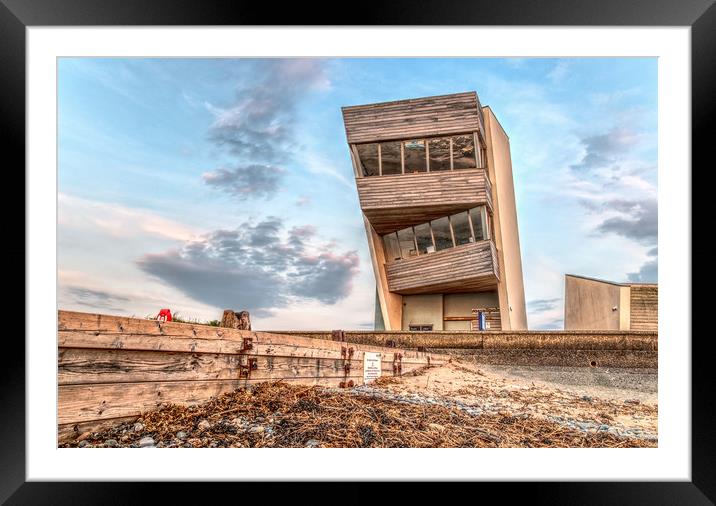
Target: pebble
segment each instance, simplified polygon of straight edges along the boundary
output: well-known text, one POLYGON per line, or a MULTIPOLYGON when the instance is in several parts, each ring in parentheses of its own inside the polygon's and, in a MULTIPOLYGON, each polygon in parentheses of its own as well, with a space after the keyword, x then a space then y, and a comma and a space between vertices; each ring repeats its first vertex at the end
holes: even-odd
POLYGON ((91 434, 90 432, 86 432, 82 434, 77 438, 77 441, 81 441, 85 440, 91 436, 91 434))
POLYGON ((441 425, 434 423, 427 424, 431 429, 441 431, 441 432, 445 430, 445 427, 441 425))
POLYGON ((79 442, 78 446, 79 448, 83 448, 87 446, 89 444, 87 440, 83 440, 79 442))
POLYGON ((637 399, 627 399, 623 402, 626 404, 631 404, 636 405, 640 404, 640 401, 637 399))
POLYGON ((587 395, 585 395, 581 397, 581 399, 587 402, 592 402, 593 398, 587 395))
POLYGON ((140 439, 139 443, 139 447, 153 447, 155 446, 155 442, 152 437, 147 436, 140 439))
POLYGON ((318 440, 314 439, 311 439, 306 442, 305 447, 310 448, 314 448, 319 447, 320 443, 318 440))
POLYGON ((180 431, 176 433, 176 437, 180 440, 182 440, 186 439, 187 435, 187 433, 183 431, 180 431))
POLYGON ((201 430, 206 430, 210 428, 211 424, 206 420, 203 420, 199 422, 198 427, 201 430))
POLYGON ((249 429, 249 432, 254 433, 262 433, 266 430, 265 429, 263 426, 259 425, 255 426, 254 426, 249 429))
POLYGON ((116 447, 118 446, 118 442, 114 439, 107 439, 104 444, 105 444, 106 447, 116 447))
POLYGON ((134 432, 140 432, 144 430, 144 426, 142 423, 138 422, 136 423, 135 423, 133 428, 134 432))

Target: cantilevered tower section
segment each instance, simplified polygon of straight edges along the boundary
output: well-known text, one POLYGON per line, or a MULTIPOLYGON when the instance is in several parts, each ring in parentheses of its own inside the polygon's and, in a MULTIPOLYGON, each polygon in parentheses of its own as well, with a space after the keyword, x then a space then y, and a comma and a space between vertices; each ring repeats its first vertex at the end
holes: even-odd
POLYGON ((489 107, 482 107, 475 92, 455 94, 348 107, 342 110, 377 285, 376 329, 397 330, 469 330, 474 327, 476 310, 485 312, 490 330, 527 329, 517 220, 509 144, 509 139, 489 107))

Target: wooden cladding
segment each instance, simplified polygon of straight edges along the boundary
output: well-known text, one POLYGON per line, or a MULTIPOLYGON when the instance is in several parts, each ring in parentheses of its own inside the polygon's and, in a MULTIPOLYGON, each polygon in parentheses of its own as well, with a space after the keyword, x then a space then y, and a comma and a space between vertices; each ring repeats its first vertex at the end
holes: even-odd
POLYGON ((405 227, 418 224, 481 205, 486 205, 492 211, 492 194, 491 185, 485 169, 466 169, 463 170, 360 178, 356 179, 361 208, 371 224, 379 234, 389 233, 405 227))
POLYGON ((476 92, 454 94, 347 107, 342 108, 348 143, 360 143, 394 139, 421 138, 425 137, 477 131, 484 140, 484 124, 481 107, 476 92))
POLYGON ((657 285, 630 285, 630 328, 633 330, 643 330, 656 331, 658 328, 658 289, 657 285))
POLYGON ((499 279, 496 250, 493 242, 488 240, 464 245, 387 264, 385 266, 390 291, 402 294, 441 293, 479 291, 495 288, 499 279))

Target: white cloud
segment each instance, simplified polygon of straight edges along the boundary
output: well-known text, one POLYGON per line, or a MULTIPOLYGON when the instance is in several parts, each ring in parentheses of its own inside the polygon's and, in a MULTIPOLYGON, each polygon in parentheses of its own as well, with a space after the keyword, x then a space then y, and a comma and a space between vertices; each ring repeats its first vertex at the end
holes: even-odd
POLYGON ((134 237, 139 233, 168 239, 184 241, 190 239, 200 231, 179 222, 161 216, 151 211, 136 208, 132 208, 117 204, 91 200, 73 196, 63 193, 58 193, 58 226, 79 229, 90 229, 95 228, 115 237, 134 237))

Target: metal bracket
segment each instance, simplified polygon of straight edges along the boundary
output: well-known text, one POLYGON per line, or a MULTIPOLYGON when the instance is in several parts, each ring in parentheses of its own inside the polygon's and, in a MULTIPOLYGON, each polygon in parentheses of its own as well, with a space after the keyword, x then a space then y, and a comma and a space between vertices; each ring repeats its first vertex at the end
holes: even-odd
POLYGON ((400 353, 394 353, 393 362, 393 374, 396 375, 400 376, 402 373, 402 354, 400 353))
POLYGON ((252 371, 258 369, 258 360, 254 357, 248 357, 246 354, 247 351, 253 349, 253 338, 247 337, 242 339, 241 349, 239 351, 239 379, 249 379, 252 371))
POLYGON ((352 387, 355 383, 351 380, 348 380, 348 376, 351 370, 351 360, 353 356, 355 351, 353 347, 341 346, 341 357, 344 362, 343 366, 344 370, 344 381, 339 383, 339 387, 342 388, 352 387))
POLYGON ((258 369, 258 363, 257 358, 248 358, 247 356, 246 363, 240 363, 239 366, 240 370, 239 373, 239 377, 249 379, 251 371, 258 369))

